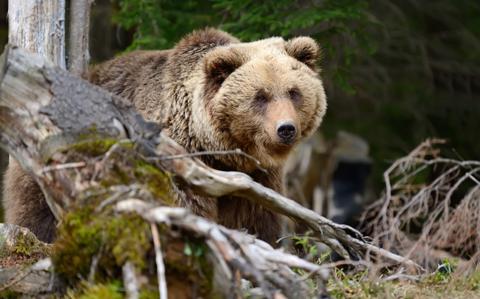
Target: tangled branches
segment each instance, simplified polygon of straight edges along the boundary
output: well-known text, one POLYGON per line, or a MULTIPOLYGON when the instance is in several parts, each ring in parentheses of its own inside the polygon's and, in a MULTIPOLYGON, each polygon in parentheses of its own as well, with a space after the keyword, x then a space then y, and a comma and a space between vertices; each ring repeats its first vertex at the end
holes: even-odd
MULTIPOLYGON (((128 199, 117 203, 116 210, 122 212, 135 212, 148 221, 152 223, 152 231, 156 231, 156 224, 165 224, 176 227, 191 234, 205 238, 207 246, 211 252, 220 275, 229 281, 233 281, 239 291, 241 287, 241 277, 248 279, 260 287, 260 293, 269 298, 276 298, 276 295, 282 294, 288 298, 304 298, 313 296, 304 281, 289 268, 294 267, 298 269, 303 269, 308 272, 319 274, 319 287, 323 284, 328 275, 327 269, 305 261, 295 256, 285 253, 280 250, 275 250, 268 244, 249 235, 217 225, 203 218, 194 215, 184 208, 158 207, 137 199, 128 199)), ((163 269, 161 251, 156 249, 157 268, 163 269)), ((164 272, 159 270, 159 284, 165 286, 164 272)), ((159 244, 158 235, 154 233, 154 242, 159 244)), ((161 294, 166 294, 166 287, 162 288, 161 294)))
POLYGON ((480 224, 480 161, 466 161, 444 158, 440 155, 440 145, 444 144, 444 140, 432 139, 422 143, 408 155, 396 161, 384 174, 386 189, 383 197, 371 206, 364 215, 364 225, 367 231, 371 232, 377 244, 411 258, 423 265, 430 268, 436 266, 439 260, 453 256, 464 258, 469 258, 480 250, 480 236, 479 232, 480 224))

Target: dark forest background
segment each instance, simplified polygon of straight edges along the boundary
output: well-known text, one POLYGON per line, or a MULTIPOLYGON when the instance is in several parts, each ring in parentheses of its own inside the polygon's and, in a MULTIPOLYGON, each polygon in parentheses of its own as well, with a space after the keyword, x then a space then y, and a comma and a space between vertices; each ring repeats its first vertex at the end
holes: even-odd
MULTIPOLYGON (((479 129, 480 121, 480 2, 467 0, 450 1, 446 0, 428 1, 401 0, 365 1, 358 0, 288 1, 215 0, 211 1, 120 0, 114 1, 98 0, 92 5, 91 48, 92 63, 97 63, 124 52, 136 49, 170 48, 185 34, 195 29, 208 26, 221 28, 246 41, 273 36, 288 38, 299 35, 313 36, 323 48, 323 57, 320 63, 328 97, 329 108, 321 130, 326 139, 332 138, 341 130, 357 134, 368 142, 373 163, 372 189, 376 195, 382 188, 382 173, 392 161, 406 154, 420 142, 429 137, 447 138, 447 154, 458 159, 480 159, 479 129)), ((0 2, 0 50, 7 41, 7 0, 0 2)), ((7 159, 4 153, 1 160, 3 170, 7 159)))

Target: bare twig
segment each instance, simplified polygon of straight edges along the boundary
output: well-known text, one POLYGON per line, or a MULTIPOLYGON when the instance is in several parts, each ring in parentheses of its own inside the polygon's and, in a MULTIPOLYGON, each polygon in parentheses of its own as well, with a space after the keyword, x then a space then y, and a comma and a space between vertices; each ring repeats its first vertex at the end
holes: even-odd
POLYGON ((91 181, 95 181, 101 169, 104 167, 107 160, 110 159, 111 155, 118 150, 121 146, 121 145, 131 143, 131 141, 127 139, 124 139, 119 141, 109 148, 109 150, 104 154, 102 159, 96 166, 93 174, 92 175, 91 181))
POLYGON ((421 144, 408 155, 394 162, 390 168, 384 174, 386 189, 384 196, 370 207, 365 214, 366 219, 371 215, 375 215, 366 226, 371 231, 377 243, 383 244, 384 248, 392 249, 407 257, 412 257, 426 267, 434 268, 439 260, 433 252, 447 251, 458 257, 467 254, 471 256, 480 250, 478 228, 480 221, 480 205, 478 205, 480 181, 477 175, 480 171, 480 161, 463 161, 440 157, 440 151, 434 147, 445 142, 436 139, 426 141, 421 144), (409 234, 410 225, 421 226, 421 232, 416 234, 409 234), (455 198, 460 203, 452 205, 452 198, 463 193, 462 198, 455 198), (418 183, 418 177, 429 177, 422 185, 418 183))
POLYGON ((80 162, 75 162, 62 164, 49 166, 42 168, 42 174, 53 171, 76 168, 81 168, 86 166, 86 163, 82 161, 80 162))
POLYGON ((89 283, 93 283, 95 279, 95 275, 97 270, 99 259, 100 261, 101 253, 101 249, 97 254, 92 257, 92 262, 91 260, 90 268, 88 276, 88 281, 89 283))
POLYGON ((129 299, 138 299, 139 297, 139 289, 135 268, 131 262, 127 261, 123 266, 122 268, 123 280, 126 293, 126 298, 129 299))
POLYGON ((163 261, 163 257, 160 240, 158 229, 156 223, 151 223, 151 228, 154 246, 155 252, 155 258, 157 269, 158 284, 159 292, 160 299, 168 299, 168 294, 166 281, 165 274, 165 266, 163 261))

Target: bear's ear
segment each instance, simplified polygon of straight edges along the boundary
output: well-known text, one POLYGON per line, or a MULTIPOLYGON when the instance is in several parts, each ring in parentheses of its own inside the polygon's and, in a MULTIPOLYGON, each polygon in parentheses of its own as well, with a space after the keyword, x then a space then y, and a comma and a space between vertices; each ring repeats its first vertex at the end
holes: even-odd
POLYGON ((320 49, 318 45, 312 38, 308 37, 297 37, 286 42, 285 47, 286 52, 291 56, 301 62, 305 64, 312 69, 315 69, 315 66, 320 54, 320 49))
POLYGON ((205 71, 208 81, 218 86, 222 84, 225 79, 239 67, 243 64, 243 61, 241 55, 232 49, 219 48, 207 54, 205 61, 205 71))

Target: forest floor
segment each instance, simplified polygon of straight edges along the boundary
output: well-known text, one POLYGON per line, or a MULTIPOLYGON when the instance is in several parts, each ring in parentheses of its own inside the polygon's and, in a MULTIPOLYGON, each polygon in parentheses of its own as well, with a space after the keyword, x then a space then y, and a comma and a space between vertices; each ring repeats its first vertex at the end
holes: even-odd
MULTIPOLYGON (((471 299, 480 298, 480 271, 475 272, 467 276, 459 276, 455 271, 456 265, 445 262, 438 270, 431 274, 426 275, 421 278, 406 275, 402 276, 403 280, 397 280, 385 281, 385 277, 373 277, 366 271, 353 274, 349 272, 345 272, 339 268, 332 269, 327 288, 330 298, 381 299, 399 298, 406 299, 453 299, 460 298, 471 299)), ((117 284, 86 284, 84 289, 75 290, 71 289, 65 294, 65 298, 78 298, 77 295, 81 294, 80 298, 107 298, 113 296, 112 298, 122 298, 124 294, 120 287, 121 281, 117 284)), ((30 265, 42 256, 37 255, 26 258, 19 254, 0 258, 0 269, 20 267, 30 265)), ((6 293, 1 293, 0 297, 3 298, 6 293)), ((15 293, 12 293, 12 298, 16 298, 15 293)), ((311 287, 316 287, 313 283, 311 287)))
POLYGON ((480 271, 477 272, 467 277, 458 277, 452 274, 436 272, 427 277, 417 281, 408 280, 400 281, 382 281, 366 277, 366 275, 358 274, 354 276, 345 275, 341 270, 337 270, 334 278, 330 279, 327 289, 332 298, 342 298, 369 299, 378 298, 427 299, 461 299, 459 298, 471 299, 480 298, 480 271))

